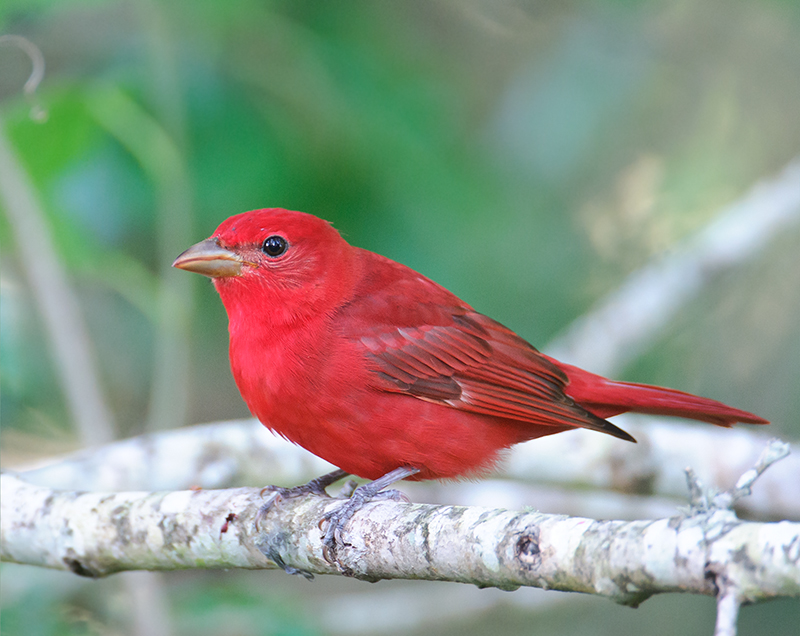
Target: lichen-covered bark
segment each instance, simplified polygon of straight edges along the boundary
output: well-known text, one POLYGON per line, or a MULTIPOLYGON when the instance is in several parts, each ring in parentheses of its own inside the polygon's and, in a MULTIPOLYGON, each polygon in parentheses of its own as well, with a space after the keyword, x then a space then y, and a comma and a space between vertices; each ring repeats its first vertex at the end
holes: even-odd
POLYGON ((2 475, 1 559, 66 570, 87 576, 104 576, 118 571, 137 569, 162 570, 186 568, 287 568, 311 574, 343 574, 371 581, 386 578, 446 580, 507 589, 530 586, 598 594, 633 606, 655 593, 680 591, 715 595, 720 587, 734 587, 741 601, 755 601, 782 596, 800 596, 800 523, 757 523, 741 521, 728 509, 650 521, 606 521, 486 508, 376 502, 359 511, 344 530, 333 565, 324 559, 319 521, 324 512, 341 501, 316 495, 278 502, 254 524, 264 500, 257 489, 202 491, 103 493, 58 492, 28 484, 12 475, 2 475))
POLYGON ((2 560, 67 570, 86 576, 103 576, 125 570, 162 570, 211 567, 263 567, 264 559, 255 549, 249 549, 240 524, 229 522, 227 532, 219 534, 229 514, 252 509, 255 498, 252 489, 236 489, 224 491, 202 491, 97 493, 93 492, 56 491, 29 485, 13 476, 5 474, 0 477, 2 514, 0 522, 2 560))

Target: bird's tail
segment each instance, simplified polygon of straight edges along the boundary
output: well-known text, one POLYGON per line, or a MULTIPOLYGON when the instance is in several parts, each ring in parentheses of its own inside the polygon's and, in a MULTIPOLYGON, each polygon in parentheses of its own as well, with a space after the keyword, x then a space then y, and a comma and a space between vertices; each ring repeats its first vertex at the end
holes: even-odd
POLYGON ((756 424, 769 424, 767 420, 745 411, 730 407, 720 402, 672 389, 642 384, 613 381, 548 357, 550 361, 560 368, 569 378, 569 383, 565 390, 566 394, 586 410, 601 418, 605 418, 626 412, 633 412, 682 417, 698 420, 725 427, 729 427, 738 422, 756 424))

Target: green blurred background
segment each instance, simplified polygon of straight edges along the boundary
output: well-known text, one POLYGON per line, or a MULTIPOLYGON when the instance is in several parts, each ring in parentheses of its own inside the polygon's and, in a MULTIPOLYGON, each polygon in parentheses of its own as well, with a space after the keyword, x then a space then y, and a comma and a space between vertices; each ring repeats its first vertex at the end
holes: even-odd
MULTIPOLYGON (((22 50, 0 46, 0 115, 7 136, 44 209, 56 254, 78 296, 118 436, 248 415, 228 371, 225 314, 209 282, 168 268, 176 255, 234 213, 260 207, 284 207, 311 212, 332 221, 348 240, 419 270, 541 347, 634 271, 700 229, 759 180, 774 176, 800 152, 800 4, 795 0, 598 0, 591 2, 452 0, 389 2, 6 0, 0 6, 0 33, 24 35, 44 52, 48 72, 36 95, 48 119, 34 122, 21 89, 31 68, 22 50)), ((726 401, 772 419, 774 434, 796 440, 800 434, 800 231, 794 228, 744 266, 715 279, 621 375, 625 378, 671 386, 726 401)), ((0 215, 1 279, 2 463, 7 467, 83 445, 68 409, 11 226, 5 213, 0 215)), ((333 578, 309 585, 280 573, 165 574, 166 603, 174 634, 340 634, 314 608, 325 595, 353 597, 379 588, 333 578)), ((714 600, 674 596, 654 599, 635 612, 591 598, 534 613, 519 602, 473 618, 427 625, 426 633, 711 634, 714 600)), ((121 577, 86 584, 69 575, 3 567, 3 634, 131 634, 130 607, 121 577)), ((740 634, 788 633, 795 628, 800 604, 786 600, 743 610, 740 634)))

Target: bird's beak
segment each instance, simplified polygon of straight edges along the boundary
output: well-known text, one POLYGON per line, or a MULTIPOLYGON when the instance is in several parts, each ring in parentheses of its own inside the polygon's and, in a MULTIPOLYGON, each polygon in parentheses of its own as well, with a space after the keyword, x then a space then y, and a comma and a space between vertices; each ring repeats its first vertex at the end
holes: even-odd
POLYGON ((244 260, 236 253, 221 246, 217 238, 209 238, 192 246, 182 253, 173 263, 174 267, 204 275, 213 278, 231 277, 240 275, 244 260))

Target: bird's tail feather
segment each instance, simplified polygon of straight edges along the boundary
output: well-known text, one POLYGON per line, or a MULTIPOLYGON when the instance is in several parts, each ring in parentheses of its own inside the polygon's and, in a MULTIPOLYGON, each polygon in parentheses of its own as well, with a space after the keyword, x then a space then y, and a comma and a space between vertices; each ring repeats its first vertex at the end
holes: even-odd
POLYGON ((642 384, 613 381, 556 360, 548 358, 568 376, 569 383, 565 391, 574 401, 588 411, 601 418, 605 418, 629 411, 641 413, 682 417, 698 420, 725 427, 729 427, 738 422, 756 424, 768 424, 767 420, 748 412, 728 406, 720 402, 672 389, 642 384))

